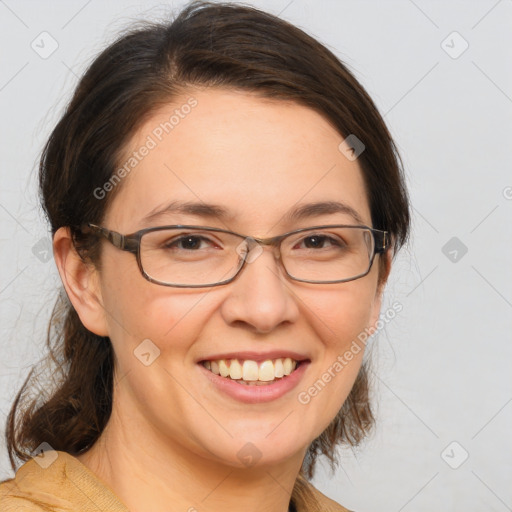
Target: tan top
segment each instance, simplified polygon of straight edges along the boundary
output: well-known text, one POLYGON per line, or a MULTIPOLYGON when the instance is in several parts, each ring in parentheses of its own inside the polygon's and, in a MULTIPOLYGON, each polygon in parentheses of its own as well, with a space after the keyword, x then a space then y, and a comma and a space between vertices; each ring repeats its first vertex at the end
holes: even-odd
MULTIPOLYGON (((18 469, 14 478, 0 483, 0 511, 6 512, 129 512, 129 510, 108 486, 76 458, 64 451, 45 452, 44 457, 52 457, 56 459, 30 459, 18 469)), ((348 510, 325 496, 311 485, 311 490, 321 505, 324 512, 349 512, 348 510)), ((304 508, 298 507, 296 512, 308 512, 304 508)))

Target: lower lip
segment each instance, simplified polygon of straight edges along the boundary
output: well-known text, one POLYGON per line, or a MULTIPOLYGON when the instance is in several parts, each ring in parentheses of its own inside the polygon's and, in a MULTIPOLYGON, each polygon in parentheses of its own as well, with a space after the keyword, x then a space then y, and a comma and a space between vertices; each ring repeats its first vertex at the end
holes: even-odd
POLYGON ((239 384, 229 378, 214 374, 200 363, 198 365, 207 378, 215 385, 217 389, 237 400, 246 403, 263 403, 278 399, 296 387, 302 378, 310 362, 308 361, 303 361, 296 370, 289 375, 271 384, 261 385, 249 385, 239 384))

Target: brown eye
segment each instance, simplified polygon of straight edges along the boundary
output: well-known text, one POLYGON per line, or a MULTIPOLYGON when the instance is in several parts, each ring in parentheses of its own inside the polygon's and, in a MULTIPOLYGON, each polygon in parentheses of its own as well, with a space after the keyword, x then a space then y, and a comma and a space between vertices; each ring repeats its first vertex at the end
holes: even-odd
POLYGON ((321 249, 329 247, 343 247, 345 244, 340 240, 334 238, 330 236, 322 234, 313 234, 303 238, 297 245, 299 245, 298 249, 302 248, 311 249, 321 249), (303 243, 305 247, 300 247, 303 243))
POLYGON ((159 245, 163 249, 179 250, 188 251, 194 251, 211 248, 217 245, 212 240, 204 236, 189 234, 184 235, 177 236, 165 240, 159 245))

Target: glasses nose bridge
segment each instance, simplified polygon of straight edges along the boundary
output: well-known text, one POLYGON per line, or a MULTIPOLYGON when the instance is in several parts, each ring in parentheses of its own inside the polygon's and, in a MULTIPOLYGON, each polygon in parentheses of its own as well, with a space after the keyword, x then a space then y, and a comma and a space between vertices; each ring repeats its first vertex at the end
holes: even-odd
POLYGON ((282 236, 278 236, 265 238, 261 238, 250 236, 246 236, 241 244, 245 244, 246 249, 242 251, 245 253, 241 260, 241 264, 235 276, 239 275, 246 267, 247 263, 251 264, 262 254, 266 246, 271 248, 276 263, 279 267, 283 267, 283 270, 287 273, 282 260, 280 249, 280 242, 286 236, 282 236))
POLYGON ((258 246, 263 250, 266 246, 271 248, 276 258, 277 259, 281 259, 281 250, 280 252, 281 241, 286 237, 282 235, 278 235, 273 237, 262 238, 247 236, 245 239, 248 244, 249 252, 255 245, 258 246))

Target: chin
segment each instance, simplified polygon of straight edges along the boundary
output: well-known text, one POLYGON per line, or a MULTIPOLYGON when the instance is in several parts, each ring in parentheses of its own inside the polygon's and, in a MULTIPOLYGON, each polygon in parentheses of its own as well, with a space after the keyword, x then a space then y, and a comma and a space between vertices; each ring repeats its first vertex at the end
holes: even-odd
POLYGON ((267 466, 276 466, 283 463, 292 458, 297 457, 302 458, 311 440, 305 439, 303 434, 299 437, 292 436, 287 428, 282 425, 275 432, 268 435, 269 432, 256 428, 252 432, 248 430, 243 436, 237 436, 227 439, 222 443, 217 443, 213 446, 207 447, 208 452, 215 456, 228 466, 240 468, 261 468, 267 466))

